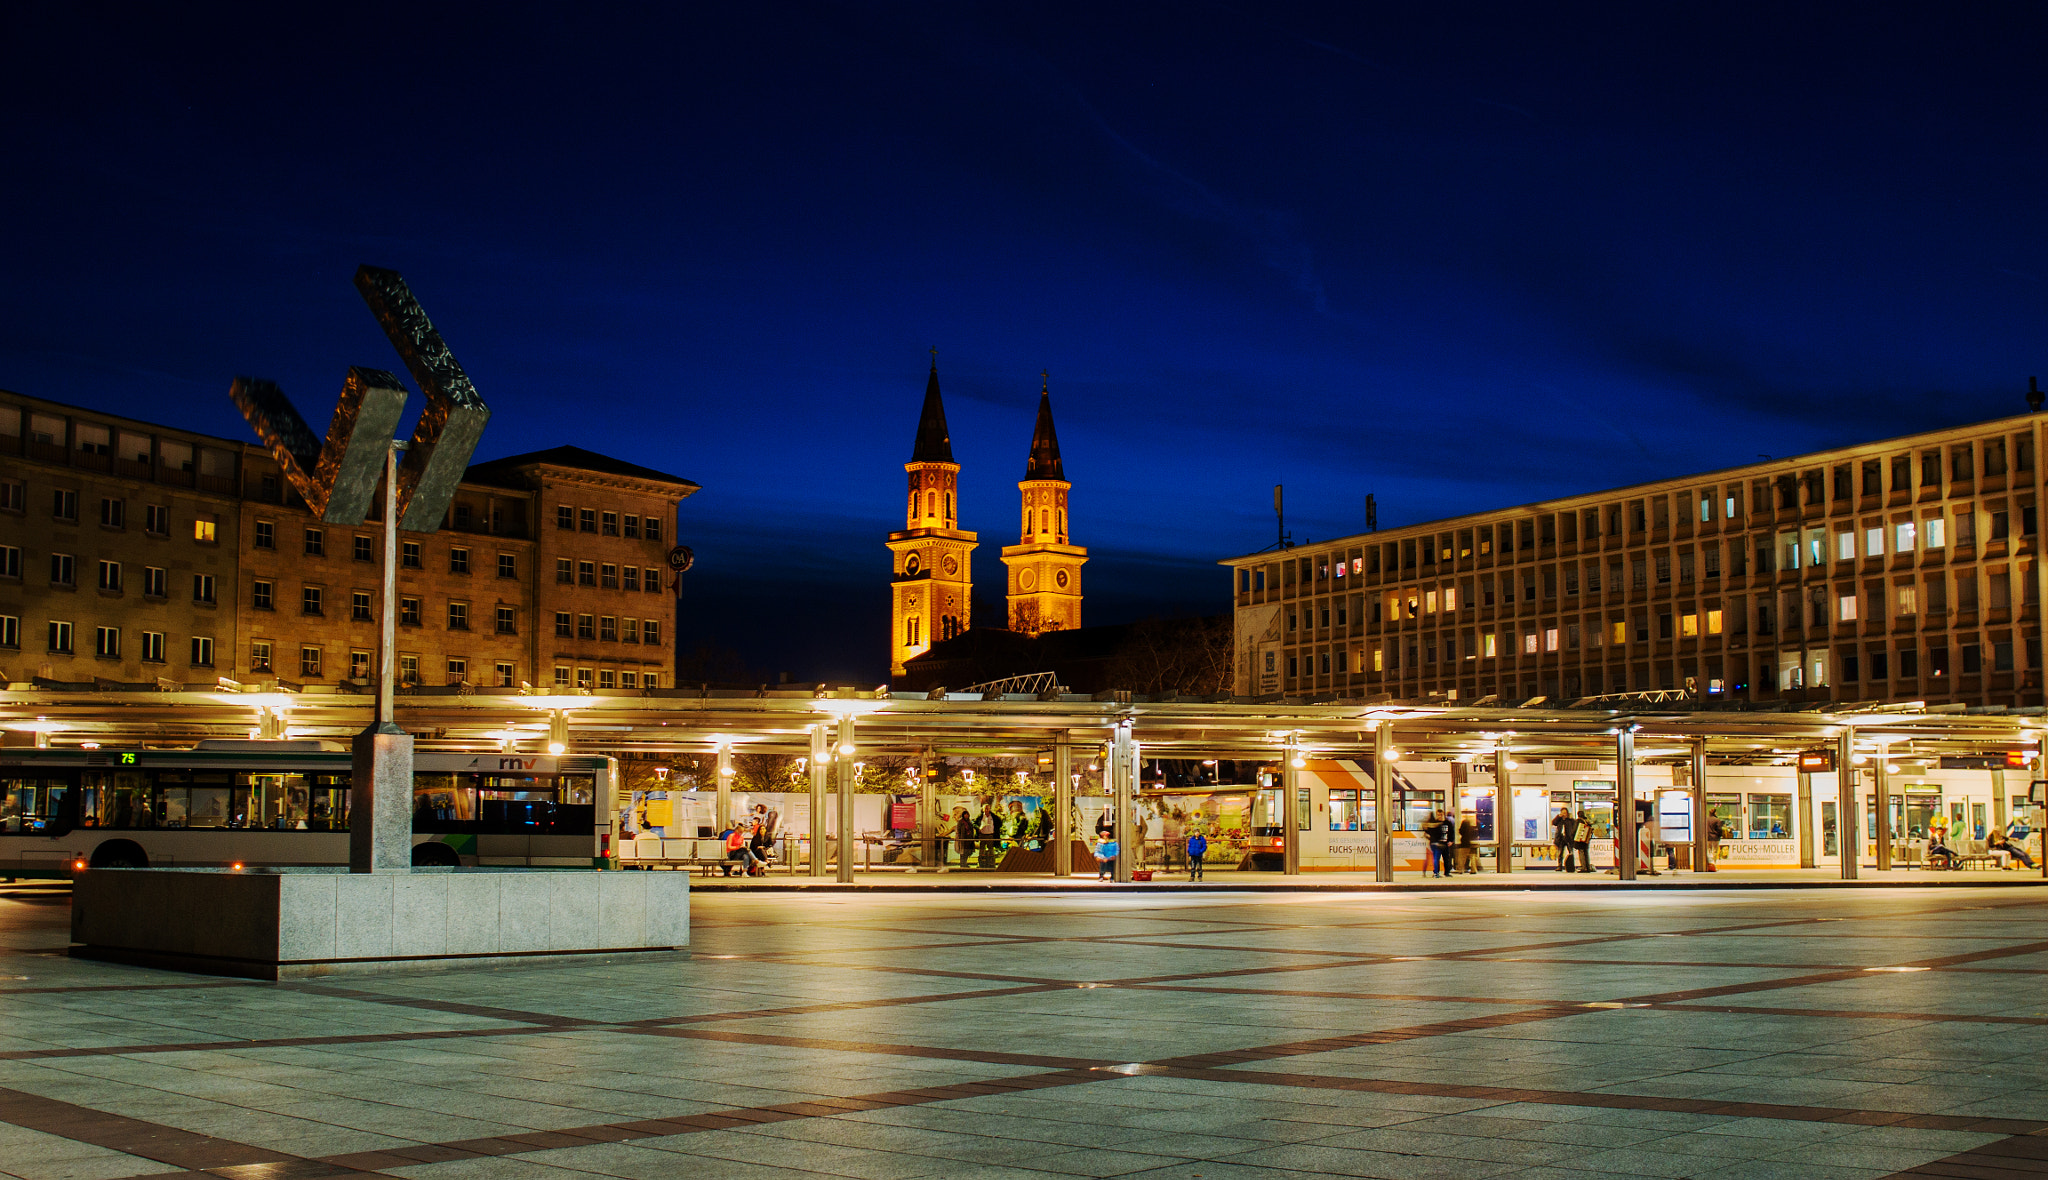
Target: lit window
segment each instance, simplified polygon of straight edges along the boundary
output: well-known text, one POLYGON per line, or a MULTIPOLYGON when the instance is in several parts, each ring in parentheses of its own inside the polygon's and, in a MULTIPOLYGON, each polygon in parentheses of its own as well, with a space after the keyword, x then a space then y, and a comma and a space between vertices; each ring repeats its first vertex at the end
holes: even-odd
POLYGON ((1925 522, 1925 547, 1930 550, 1941 549, 1945 547, 1945 520, 1938 515, 1927 518, 1925 522))
POLYGON ((1856 556, 1855 537, 1852 531, 1844 530, 1836 532, 1836 559, 1840 561, 1853 561, 1856 556))
POLYGON ((1912 586, 1902 586, 1897 588, 1897 613, 1902 616, 1917 614, 1917 588, 1912 586))
POLYGON ((206 543, 214 543, 216 538, 216 522, 210 519, 199 519, 194 521, 194 537, 195 541, 206 543))
POLYGON ((1554 652, 1559 650, 1559 630, 1555 628, 1546 628, 1543 633, 1543 650, 1547 652, 1554 652))
POLYGON ((1853 594, 1838 595, 1838 620, 1844 622, 1851 622, 1856 621, 1858 614, 1858 597, 1853 594))
POLYGON ((1685 613, 1680 615, 1680 636, 1689 638, 1698 636, 1698 615, 1694 613, 1685 613))
POLYGON ((1864 547, 1864 557, 1881 557, 1884 552, 1884 535, 1882 527, 1873 527, 1865 530, 1864 547))
POLYGON ((1526 654, 1534 654, 1537 650, 1537 635, 1533 632, 1523 634, 1522 651, 1526 654))
POLYGON ((1723 623, 1723 611, 1717 608, 1708 610, 1706 614, 1708 635, 1717 635, 1722 633, 1723 623))
POLYGON ((1498 656, 1497 639, 1496 633, 1488 632, 1482 635, 1482 652, 1485 658, 1494 658, 1498 656))
POLYGON ((1898 554, 1912 554, 1915 549, 1915 524, 1911 521, 1901 521, 1895 527, 1894 552, 1898 554))

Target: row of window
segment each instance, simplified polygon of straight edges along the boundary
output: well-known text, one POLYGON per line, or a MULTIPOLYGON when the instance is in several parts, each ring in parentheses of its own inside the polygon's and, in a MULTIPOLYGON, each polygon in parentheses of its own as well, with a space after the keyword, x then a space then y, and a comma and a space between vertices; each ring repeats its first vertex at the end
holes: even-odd
MULTIPOLYGON (((2013 574, 2018 573, 2021 603, 2033 603, 2039 596, 2031 568, 1999 566, 1984 570, 1958 569, 1896 579, 1786 589, 1756 594, 1758 632, 1769 634, 1781 623, 1790 628, 1841 623, 1884 623, 1888 616, 1904 619, 1926 612, 1935 616, 1974 614, 1981 609, 1997 613, 2011 610, 2015 600, 2013 574)), ((1371 623, 1408 618, 1431 622, 1431 616, 1457 614, 1461 592, 1455 587, 1410 590, 1399 595, 1335 598, 1286 610, 1287 632, 1346 628, 1362 611, 1371 623)), ((1742 606, 1737 605, 1737 633, 1741 633, 1742 606)), ((1637 618, 1648 618, 1648 612, 1638 610, 1637 618)))
MULTIPOLYGON (((372 590, 350 591, 348 614, 349 621, 367 623, 375 621, 373 606, 375 599, 372 590)), ((300 613, 306 616, 325 616, 327 600, 324 587, 308 585, 301 588, 300 613)), ((276 590, 273 581, 258 579, 251 584, 251 608, 262 610, 276 610, 276 590)), ((400 596, 399 601, 399 625, 416 627, 422 625, 423 599, 413 596, 400 596)), ((517 607, 501 604, 494 608, 493 630, 497 635, 517 635, 517 607)), ((447 626, 449 630, 466 631, 471 629, 471 606, 465 601, 450 601, 447 605, 447 626)))
POLYGON ((608 536, 621 536, 625 538, 643 538, 650 541, 661 541, 663 533, 661 519, 656 517, 577 508, 567 505, 558 505, 556 511, 556 524, 558 529, 608 536))
MULTIPOLYGON (((77 627, 70 621, 50 620, 47 625, 47 650, 54 654, 76 654, 77 627)), ((167 663, 168 637, 162 632, 144 630, 139 632, 137 656, 144 663, 167 663)), ((124 650, 123 631, 120 627, 100 626, 94 628, 93 654, 106 658, 121 658, 124 650)), ((17 616, 0 614, 0 649, 20 650, 21 645, 21 619, 17 616)), ((195 636, 190 638, 190 663, 197 667, 212 667, 214 662, 214 640, 210 637, 195 636)))
POLYGON ((660 673, 649 670, 577 667, 557 664, 553 670, 553 686, 558 689, 655 689, 660 687, 660 673))
MULTIPOLYGON (((374 562, 378 560, 379 543, 375 536, 356 534, 351 537, 352 558, 357 561, 374 562)), ((255 521, 251 541, 253 549, 276 550, 276 529, 273 521, 255 521)), ((452 545, 448 552, 448 573, 466 575, 472 572, 472 548, 452 545)), ((325 556, 325 529, 307 527, 303 529, 302 554, 308 556, 325 556)), ((417 541, 400 541, 400 563, 402 568, 423 569, 423 544, 417 541)), ((517 554, 501 552, 496 557, 497 577, 515 579, 519 576, 517 554)))
POLYGON ((635 592, 659 593, 663 590, 662 577, 658 568, 583 561, 560 557, 556 561, 556 583, 635 592))
MULTIPOLYGON (((52 519, 61 523, 77 523, 79 519, 78 493, 74 490, 52 489, 52 519)), ((125 529, 127 522, 126 502, 124 498, 104 497, 99 500, 99 524, 108 529, 125 529)), ((25 481, 0 481, 0 512, 25 513, 27 496, 25 481)), ((171 529, 169 505, 144 504, 144 529, 147 534, 169 537, 171 529)), ((194 540, 211 543, 216 540, 217 517, 202 513, 194 522, 194 540)))
POLYGON ((657 619, 624 618, 557 611, 555 615, 554 630, 555 637, 659 645, 662 641, 662 622, 657 619))
MULTIPOLYGON (((300 645, 298 656, 298 677, 305 680, 322 679, 325 674, 325 650, 316 645, 300 645)), ((254 640, 251 644, 249 671, 274 673, 275 646, 271 640, 254 640)), ((369 650, 356 649, 349 652, 347 679, 366 680, 374 676, 374 656, 369 650)), ((413 685, 424 683, 419 654, 400 652, 398 656, 397 679, 399 683, 413 685)), ((445 682, 450 685, 469 683, 469 660, 465 657, 449 656, 444 661, 445 682)), ((498 686, 516 686, 516 665, 509 661, 494 662, 492 673, 498 686)))
MULTIPOLYGON (((1973 641, 1951 646, 1942 643, 1924 648, 1908 642, 1891 648, 1884 645, 1780 652, 1774 668, 1767 666, 1762 673, 1768 683, 1780 689, 1822 688, 1835 683, 1892 680, 1918 680, 1924 668, 1928 678, 1939 679, 1957 674, 2008 673, 2015 670, 2016 648, 2010 639, 1999 639, 1987 644, 1973 641)), ((1291 681, 1309 675, 1347 675, 1361 668, 1369 653, 1342 650, 1285 656, 1286 675, 1291 681)), ((2023 642, 2028 667, 2041 667, 2040 641, 2029 637, 2023 642)), ((1265 671, 1271 675, 1278 669, 1276 653, 1265 653, 1265 671)), ((1712 675, 1707 686, 1710 693, 1723 692, 1723 679, 1712 675)), ((1370 653, 1376 670, 1380 652, 1376 649, 1370 653)), ((1718 660, 1711 669, 1719 672, 1718 660)))
MULTIPOLYGON (((1240 568, 1239 592, 1279 588, 1415 568, 1500 554, 1528 553, 1541 547, 1600 538, 1603 509, 1589 509, 1533 519, 1478 526, 1417 538, 1366 545, 1349 553, 1293 558, 1255 568, 1240 568)), ((2032 534, 2033 505, 2010 508, 2002 499, 1981 506, 1966 503, 1953 507, 1957 545, 1974 545, 1977 519, 1986 517, 1992 540, 2005 538, 2013 511, 2023 518, 2022 532, 2032 534)), ((1644 516, 1644 501, 1632 501, 1628 507, 1632 526, 1625 533, 1639 542, 1653 532, 1644 516)), ((1622 505, 1606 507, 1607 536, 1624 536, 1622 505)), ((1698 493, 1699 520, 1714 521, 1715 495, 1710 489, 1698 493)), ((1724 506, 1727 520, 1740 521, 1742 499, 1739 487, 1730 491, 1724 506)), ((1667 527, 1666 496, 1653 498, 1657 531, 1667 527)), ((1925 519, 1941 521, 1945 510, 1935 508, 1918 514, 1925 519)), ((1910 529, 1894 552, 1912 552, 1910 529)), ((1888 522, 1865 523, 1864 529, 1882 531, 1888 522)), ((1804 531, 1825 536, 1830 526, 1818 526, 1804 531)), ((1871 556, 1883 553, 1882 542, 1869 546, 1871 556)), ((1932 539, 1925 548, 1941 548, 1941 540, 1932 539)), ((1908 513, 1901 521, 1910 525, 1913 517, 1908 513)), ((1852 534, 1857 529, 1832 526, 1852 534)), ((1689 493, 1677 497, 1682 502, 1690 500, 1689 493)), ((1813 562, 1824 560, 1816 551, 1813 562)))
MULTIPOLYGON (((78 572, 75 554, 50 554, 49 579, 52 586, 76 589, 78 572)), ((121 562, 99 561, 97 573, 96 589, 112 594, 124 593, 128 584, 125 567, 121 562)), ((145 598, 168 598, 168 571, 165 567, 143 566, 139 589, 145 598)), ((0 545, 0 579, 20 579, 22 575, 22 556, 20 548, 0 545)), ((201 604, 212 604, 216 601, 215 576, 195 574, 192 578, 192 601, 201 604)))

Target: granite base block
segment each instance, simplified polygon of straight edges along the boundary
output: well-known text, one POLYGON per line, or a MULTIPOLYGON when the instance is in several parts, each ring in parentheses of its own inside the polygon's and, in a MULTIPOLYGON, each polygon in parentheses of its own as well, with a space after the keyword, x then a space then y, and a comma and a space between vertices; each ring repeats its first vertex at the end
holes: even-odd
POLYGON ((529 959, 668 951, 688 946, 689 874, 680 873, 454 870, 377 874, 319 871, 242 872, 225 870, 95 869, 76 876, 73 892, 72 955, 206 973, 272 979, 357 971, 473 965, 529 959))

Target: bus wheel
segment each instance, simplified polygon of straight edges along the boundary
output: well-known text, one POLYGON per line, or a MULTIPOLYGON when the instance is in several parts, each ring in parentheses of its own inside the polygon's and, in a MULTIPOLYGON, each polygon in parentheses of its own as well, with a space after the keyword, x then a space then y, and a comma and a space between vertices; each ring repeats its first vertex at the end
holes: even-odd
POLYGON ((91 868, 149 868, 148 858, 144 849, 134 841, 122 839, 104 841, 92 853, 89 863, 91 868))
POLYGON ((458 854, 446 844, 436 841, 428 841, 413 845, 411 862, 414 867, 457 867, 461 864, 458 854))

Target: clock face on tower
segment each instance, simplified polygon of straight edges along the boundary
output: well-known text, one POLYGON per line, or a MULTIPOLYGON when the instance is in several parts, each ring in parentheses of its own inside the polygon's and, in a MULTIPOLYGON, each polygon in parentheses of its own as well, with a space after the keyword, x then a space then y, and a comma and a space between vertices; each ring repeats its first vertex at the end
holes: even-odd
POLYGON ((920 561, 917 554, 912 553, 905 560, 904 569, 906 576, 915 576, 920 570, 920 561))
POLYGON ((1065 569, 1057 571, 1055 580, 1058 586, 1062 589, 1066 588, 1069 583, 1069 574, 1065 569))
POLYGON ((1029 591, 1035 587, 1036 581, 1036 572, 1027 568, 1019 573, 1019 585, 1022 590, 1029 591))
POLYGON ((944 573, 949 577, 957 574, 959 567, 957 558, 951 554, 947 554, 942 560, 942 566, 944 573))

